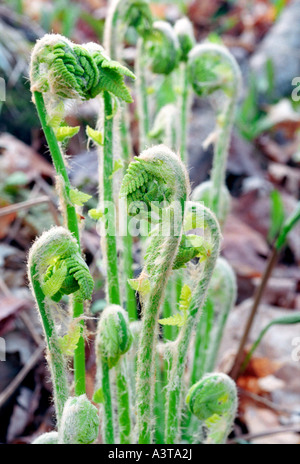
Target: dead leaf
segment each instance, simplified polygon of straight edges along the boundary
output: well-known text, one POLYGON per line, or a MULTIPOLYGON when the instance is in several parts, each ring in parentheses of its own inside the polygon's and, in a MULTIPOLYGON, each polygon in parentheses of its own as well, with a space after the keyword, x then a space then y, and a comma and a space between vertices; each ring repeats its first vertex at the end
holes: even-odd
POLYGON ((36 152, 30 147, 8 133, 0 134, 0 169, 9 174, 19 171, 21 171, 27 174, 29 182, 33 180, 38 176, 53 177, 54 175, 54 170, 50 163, 46 161, 36 152))
POLYGON ((223 251, 225 258, 229 261, 236 271, 239 276, 248 277, 246 278, 260 277, 265 267, 265 259, 261 256, 267 256, 269 250, 267 245, 261 234, 260 234, 234 216, 229 215, 224 230, 223 251))

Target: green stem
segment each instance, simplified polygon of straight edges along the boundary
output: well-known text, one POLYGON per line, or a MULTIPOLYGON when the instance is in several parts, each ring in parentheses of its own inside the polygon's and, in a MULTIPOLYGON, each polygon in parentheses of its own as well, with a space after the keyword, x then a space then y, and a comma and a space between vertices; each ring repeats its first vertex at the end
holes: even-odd
POLYGON ((109 93, 105 91, 103 95, 104 103, 104 135, 103 152, 99 157, 99 163, 101 167, 100 172, 100 184, 102 188, 100 192, 101 197, 100 200, 104 202, 107 213, 105 217, 108 226, 108 230, 104 231, 103 238, 103 255, 104 253, 107 269, 107 297, 108 303, 120 305, 121 301, 120 296, 118 270, 118 262, 116 238, 116 223, 113 192, 113 108, 112 99, 109 93))
POLYGON ((206 372, 206 363, 208 352, 210 346, 211 340, 211 333, 213 325, 214 313, 214 306, 211 300, 207 300, 204 306, 203 313, 199 322, 196 333, 195 348, 194 355, 194 359, 192 371, 190 384, 192 385, 202 378, 202 377, 206 372))
POLYGON ((204 268, 201 274, 194 290, 189 308, 189 313, 187 322, 182 328, 176 342, 177 348, 173 355, 172 366, 170 377, 167 389, 166 416, 165 442, 169 444, 176 443, 181 415, 181 403, 182 381, 184 371, 186 364, 187 353, 193 330, 197 322, 197 317, 203 307, 211 278, 219 253, 221 235, 218 223, 210 210, 204 207, 204 222, 207 226, 210 232, 212 243, 212 251, 210 256, 206 259, 204 268))
POLYGON ((118 410, 119 431, 120 437, 120 444, 130 444, 131 442, 130 433, 131 435, 131 426, 130 407, 128 385, 126 360, 121 358, 121 359, 116 367, 116 386, 117 390, 118 410))
MULTIPOLYGON (((52 158, 58 176, 62 178, 63 182, 62 188, 63 192, 63 205, 65 213, 68 230, 73 234, 77 241, 80 251, 80 240, 77 216, 76 210, 70 199, 70 192, 71 186, 62 154, 53 130, 47 123, 47 113, 42 93, 35 91, 34 96, 36 107, 52 158)), ((86 393, 85 384, 85 346, 83 334, 84 322, 81 320, 81 335, 74 353, 74 374, 75 394, 79 396, 86 393)), ((84 314, 84 307, 83 303, 73 301, 73 317, 78 318, 84 314)))
POLYGON ((39 282, 37 278, 37 269, 34 263, 30 266, 30 271, 32 286, 41 317, 48 349, 48 354, 47 359, 49 364, 54 392, 54 400, 56 412, 57 423, 59 428, 64 407, 69 395, 68 381, 67 378, 66 364, 61 350, 59 346, 54 324, 46 304, 46 298, 42 290, 39 282))
POLYGON ((165 396, 163 386, 164 388, 164 380, 163 376, 164 372, 162 371, 161 364, 160 355, 161 354, 157 353, 156 358, 156 371, 155 394, 155 404, 154 408, 155 422, 155 436, 154 436, 156 444, 164 444, 164 404, 165 396))
MULTIPOLYGON (((122 6, 122 0, 111 2, 108 16, 105 22, 104 39, 105 48, 109 54, 110 58, 114 60, 122 60, 121 56, 118 56, 118 51, 120 55, 122 48, 121 44, 121 35, 123 38, 125 27, 125 25, 118 24, 120 11, 119 10, 122 6), (120 46, 118 50, 118 45, 120 46)), ((126 233, 123 238, 123 266, 122 270, 124 276, 126 300, 126 307, 130 321, 137 320, 137 313, 135 293, 128 283, 128 280, 133 278, 133 260, 132 251, 133 241, 132 237, 128 232, 128 220, 127 223, 126 233)), ((127 107, 122 102, 120 110, 120 124, 119 129, 120 133, 124 173, 127 168, 130 161, 131 151, 131 146, 130 133, 128 121, 127 107)))
POLYGON ((139 151, 143 150, 148 144, 148 136, 150 129, 150 122, 148 102, 147 87, 147 83, 145 71, 147 66, 145 50, 144 49, 144 40, 139 37, 137 45, 135 71, 137 78, 136 80, 137 98, 138 118, 139 122, 139 151))
POLYGON ((228 103, 228 105, 224 115, 224 120, 220 129, 220 134, 217 139, 214 152, 212 172, 211 173, 212 188, 211 209, 219 217, 220 206, 222 194, 222 188, 225 183, 225 178, 227 159, 228 154, 232 128, 234 121, 235 112, 237 97, 237 93, 235 93, 228 103))
MULTIPOLYGON (((128 229, 129 219, 127 216, 126 233, 123 238, 123 270, 126 293, 126 307, 128 314, 129 320, 133 321, 138 319, 136 301, 135 292, 128 283, 129 280, 133 278, 133 239, 128 229)), ((131 146, 129 134, 130 134, 129 125, 127 121, 127 115, 125 107, 122 104, 121 109, 120 131, 122 151, 122 155, 124 166, 123 165, 124 176, 130 162, 131 146)))
POLYGON ((182 66, 182 79, 183 81, 182 86, 181 109, 181 119, 180 142, 180 155, 183 162, 187 164, 187 155, 186 151, 187 137, 187 122, 189 110, 189 88, 188 73, 188 69, 187 65, 184 61, 181 66, 182 66))
POLYGON ((106 360, 102 356, 101 361, 101 380, 102 388, 104 403, 104 440, 105 444, 114 444, 114 435, 113 416, 112 403, 110 385, 110 381, 109 368, 106 360))
MULTIPOLYGON (((151 442, 151 420, 153 408, 153 389, 155 352, 155 342, 157 335, 157 322, 159 314, 159 310, 164 297, 164 292, 180 240, 180 237, 171 235, 164 240, 163 246, 159 247, 162 250, 161 255, 161 259, 157 266, 153 286, 146 305, 144 309, 143 323, 140 338, 140 343, 138 355, 137 382, 137 398, 138 418, 139 440, 139 444, 147 444, 151 442)), ((181 220, 183 220, 183 206, 182 211, 181 220)))

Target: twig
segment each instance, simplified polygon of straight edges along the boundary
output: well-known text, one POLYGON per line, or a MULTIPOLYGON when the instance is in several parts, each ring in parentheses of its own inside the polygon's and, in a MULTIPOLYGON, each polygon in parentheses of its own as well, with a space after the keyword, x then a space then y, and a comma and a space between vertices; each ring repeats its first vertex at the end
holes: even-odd
POLYGON ((287 414, 291 415, 295 414, 295 411, 291 409, 285 407, 281 407, 277 405, 268 399, 261 396, 248 391, 244 389, 239 387, 239 392, 243 395, 249 398, 258 403, 260 403, 268 407, 268 408, 278 412, 282 414, 287 414))
POLYGON ((41 357, 43 353, 44 349, 44 344, 41 344, 35 351, 29 359, 28 362, 20 371, 4 391, 0 395, 0 409, 17 389, 20 385, 24 379, 31 370, 37 363, 41 357))
POLYGON ((227 441, 227 444, 236 444, 238 441, 243 440, 248 441, 268 436, 273 435, 284 433, 292 432, 296 433, 300 433, 300 425, 292 427, 291 426, 285 427, 280 427, 269 430, 266 430, 262 432, 256 433, 250 434, 252 433, 241 435, 239 436, 234 438, 227 441))
POLYGON ((0 217, 3 216, 25 209, 28 209, 33 206, 44 203, 48 203, 56 225, 60 225, 59 219, 55 209, 51 201, 48 196, 40 196, 42 197, 38 198, 21 202, 1 208, 0 209, 0 217))
POLYGON ((272 252, 269 257, 262 279, 260 283, 255 292, 253 305, 242 337, 240 343, 233 365, 233 367, 229 375, 234 379, 232 380, 237 380, 239 375, 241 366, 244 359, 244 348, 246 343, 256 314, 263 295, 265 289, 274 267, 277 261, 278 255, 278 250, 274 247, 272 252))

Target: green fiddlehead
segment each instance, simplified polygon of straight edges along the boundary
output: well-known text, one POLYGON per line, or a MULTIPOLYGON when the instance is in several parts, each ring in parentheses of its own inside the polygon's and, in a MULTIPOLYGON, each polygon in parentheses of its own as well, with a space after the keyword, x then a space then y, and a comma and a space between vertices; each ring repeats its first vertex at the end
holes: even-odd
POLYGON ((57 34, 47 34, 37 42, 32 53, 30 77, 32 92, 50 93, 53 96, 64 99, 71 99, 88 100, 95 97, 100 93, 107 90, 117 97, 127 102, 131 102, 132 100, 130 93, 124 82, 124 76, 135 77, 127 68, 112 60, 105 53, 103 47, 94 43, 89 43, 81 45, 74 44, 66 38, 57 34))
POLYGON ((215 374, 208 374, 191 387, 186 398, 186 402, 190 410, 201 422, 206 438, 204 443, 209 444, 221 444, 225 442, 229 434, 237 411, 238 399, 236 386, 232 379, 225 374, 219 373, 215 374))
POLYGON ((155 349, 154 344, 156 339, 158 326, 157 322, 164 295, 165 288, 167 283, 181 238, 185 203, 189 189, 186 170, 176 155, 165 146, 161 145, 144 151, 129 167, 121 187, 120 195, 126 197, 129 203, 144 200, 147 206, 151 206, 151 202, 166 200, 172 202, 164 209, 168 210, 170 221, 168 234, 161 229, 157 235, 153 236, 145 259, 145 265, 138 281, 142 282, 144 278, 149 280, 150 291, 145 296, 143 303, 143 312, 142 327, 139 341, 136 394, 137 414, 137 420, 139 443, 150 443, 153 408, 155 349))
POLYGON ((143 36, 151 30, 153 20, 148 0, 113 0, 110 4, 105 24, 104 35, 104 46, 111 58, 121 60, 122 58, 122 44, 126 31, 129 27, 133 27, 137 31, 139 35, 143 36))
POLYGON ((226 48, 226 47, 210 43, 204 43, 194 47, 189 54, 188 59, 188 72, 189 80, 196 94, 201 97, 210 95, 217 91, 223 92, 223 99, 219 92, 216 98, 217 109, 218 113, 217 118, 217 140, 215 146, 212 172, 211 177, 210 201, 207 205, 214 211, 218 218, 222 217, 221 210, 222 193, 225 183, 225 172, 231 132, 234 120, 235 111, 241 83, 241 75, 239 67, 235 59, 226 48))
POLYGON ((188 206, 188 211, 197 215, 201 214, 203 219, 203 223, 202 227, 209 232, 209 238, 211 245, 203 266, 202 272, 198 272, 198 277, 194 280, 192 293, 185 322, 181 329, 173 347, 172 366, 167 388, 166 417, 165 442, 171 444, 176 442, 178 434, 181 412, 180 399, 182 391, 182 383, 183 375, 186 363, 188 349, 192 333, 195 328, 206 298, 207 293, 212 275, 219 253, 221 235, 218 222, 212 212, 208 208, 201 206, 199 209, 199 204, 190 202, 188 206))
POLYGON ((33 293, 40 313, 48 349, 48 359, 54 390, 54 397, 58 424, 60 424, 63 408, 68 396, 68 386, 65 360, 59 342, 54 323, 54 312, 55 305, 52 301, 58 301, 65 294, 73 293, 78 300, 90 299, 93 288, 93 281, 79 251, 78 245, 74 237, 64 227, 54 227, 40 237, 31 248, 28 261, 28 275, 33 293))
POLYGON ((58 440, 59 444, 92 444, 97 439, 99 431, 99 418, 97 409, 87 398, 85 394, 78 397, 69 397, 65 405, 62 417, 58 440))
POLYGON ((178 39, 173 28, 168 22, 162 21, 154 21, 151 34, 147 39, 145 45, 145 49, 150 61, 149 65, 152 72, 156 74, 170 74, 175 69, 179 62, 180 54, 180 48, 178 39))

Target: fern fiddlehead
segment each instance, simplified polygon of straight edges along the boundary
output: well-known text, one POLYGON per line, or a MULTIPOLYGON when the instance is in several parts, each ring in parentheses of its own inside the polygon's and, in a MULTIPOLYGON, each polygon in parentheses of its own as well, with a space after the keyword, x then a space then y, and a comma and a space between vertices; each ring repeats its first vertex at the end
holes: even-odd
MULTIPOLYGON (((30 74, 31 88, 38 113, 58 176, 59 184, 62 195, 63 210, 68 228, 76 239, 80 248, 79 230, 76 210, 70 195, 71 188, 62 152, 58 143, 54 129, 51 125, 47 111, 50 102, 57 109, 65 99, 75 99, 84 100, 92 98, 102 91, 112 91, 120 97, 130 101, 131 97, 124 83, 124 75, 131 75, 129 70, 112 61, 104 55, 102 47, 92 44, 84 46, 75 45, 63 36, 52 34, 48 34, 38 41, 33 50, 31 58, 30 74), (45 98, 48 105, 45 105, 45 98)), ((80 395, 85 394, 85 373, 84 340, 81 334, 74 356, 75 394, 80 395)), ((75 300, 73 304, 73 314, 74 318, 80 317, 84 312, 83 304, 75 300)), ((83 320, 81 324, 83 332, 83 320)))
POLYGON ((58 444, 92 444, 97 439, 99 430, 99 418, 97 409, 88 399, 85 394, 77 397, 69 397, 65 405, 62 417, 61 425, 58 436, 58 444))
MULTIPOLYGON (((213 165, 210 184, 208 186, 210 193, 210 201, 207 205, 212 209, 219 220, 222 216, 221 203, 225 186, 225 172, 231 132, 241 83, 241 75, 239 67, 235 59, 225 47, 220 45, 209 43, 203 43, 195 46, 188 55, 188 73, 190 82, 195 92, 199 96, 207 96, 212 94, 216 91, 223 90, 223 100, 219 94, 216 101, 218 110, 217 121, 217 140, 215 145, 214 154, 213 165)), ((205 197, 207 194, 207 185, 204 193, 205 197)))
POLYGON ((209 444, 220 444, 225 443, 226 439, 230 432, 237 410, 238 401, 236 385, 232 379, 225 374, 218 373, 216 374, 207 374, 198 382, 191 387, 186 398, 186 402, 190 410, 200 421, 205 432, 206 438, 204 443, 209 444))
MULTIPOLYGON (((206 296, 212 275, 219 253, 221 235, 219 225, 213 213, 207 207, 201 207, 204 226, 209 231, 211 244, 209 253, 205 260, 203 269, 194 285, 188 309, 188 313, 184 324, 181 329, 173 348, 172 366, 167 388, 166 417, 165 442, 171 444, 176 442, 179 426, 181 413, 180 398, 182 390, 182 380, 185 367, 188 348, 192 333, 195 327, 197 320, 205 302, 206 296)), ((199 204, 190 202, 187 210, 199 214, 199 204)))
POLYGON ((164 295, 165 287, 167 283, 181 238, 185 203, 189 188, 186 171, 184 167, 176 155, 164 146, 160 145, 144 151, 135 161, 130 164, 121 187, 120 195, 126 197, 129 203, 136 200, 144 200, 149 206, 152 201, 161 201, 161 199, 172 201, 167 208, 170 218, 169 233, 164 235, 162 230, 152 239, 146 255, 144 268, 138 281, 149 279, 150 291, 145 297, 143 304, 143 312, 142 327, 139 341, 136 395, 138 432, 139 436, 139 443, 149 443, 151 439, 151 428, 153 409, 153 391, 155 350, 154 345, 157 333, 157 320, 164 295))
MULTIPOLYGON (((124 76, 132 76, 131 72, 126 68, 111 60, 105 54, 103 48, 99 45, 91 43, 83 45, 75 45, 63 36, 52 34, 48 34, 36 43, 32 53, 30 74, 33 96, 52 157, 55 168, 58 174, 59 184, 62 194, 62 202, 67 224, 70 231, 76 238, 80 247, 79 231, 76 211, 71 196, 71 188, 62 152, 56 137, 56 127, 52 127, 47 110, 52 107, 57 108, 64 104, 65 100, 72 99, 87 100, 94 97, 102 92, 110 99, 109 92, 126 101, 131 101, 131 96, 124 82, 124 76)), ((85 375, 84 342, 82 334, 74 354, 75 394, 80 395, 85 394, 85 375)), ((74 318, 79 317, 83 314, 84 310, 83 304, 75 300, 73 306, 73 312, 74 318)), ((62 124, 59 120, 58 127, 62 124)), ((81 324, 83 329, 83 320, 81 324)))
POLYGON ((66 368, 66 364, 55 327, 54 318, 54 301, 59 301, 63 295, 73 293, 75 297, 81 301, 91 298, 93 287, 93 281, 88 269, 80 254, 78 245, 74 237, 64 227, 54 227, 37 239, 30 251, 28 262, 28 275, 33 293, 40 313, 48 349, 48 359, 54 390, 54 396, 58 425, 60 425, 63 409, 69 393, 66 368))

